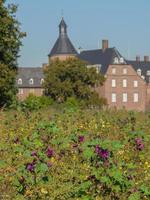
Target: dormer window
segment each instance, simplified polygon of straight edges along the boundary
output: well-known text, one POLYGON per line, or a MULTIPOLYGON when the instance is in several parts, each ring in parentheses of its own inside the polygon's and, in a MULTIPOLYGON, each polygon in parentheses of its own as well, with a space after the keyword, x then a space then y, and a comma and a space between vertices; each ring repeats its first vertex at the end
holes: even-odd
POLYGON ((124 63, 124 58, 122 56, 120 59, 120 63, 124 63))
POLYGON ((147 71, 147 76, 150 76, 150 70, 147 71))
POLYGON ((34 84, 34 82, 32 78, 29 80, 29 84, 32 85, 34 84))
POLYGON ((114 64, 118 64, 119 62, 119 61, 118 57, 115 57, 114 60, 114 64))
POLYGON ((41 79, 40 84, 42 85, 44 83, 44 79, 41 79))
POLYGON ((141 71, 142 73, 141 69, 138 69, 137 72, 138 75, 141 76, 141 71))
POLYGON ((22 85, 22 79, 20 77, 18 80, 18 85, 22 85))

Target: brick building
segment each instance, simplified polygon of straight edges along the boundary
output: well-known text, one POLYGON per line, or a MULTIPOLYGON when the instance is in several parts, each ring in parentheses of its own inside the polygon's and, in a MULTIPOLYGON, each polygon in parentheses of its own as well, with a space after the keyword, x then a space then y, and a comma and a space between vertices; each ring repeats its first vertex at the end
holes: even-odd
MULTIPOLYGON (((96 67, 98 73, 102 73, 106 78, 106 80, 103 86, 95 89, 99 94, 107 99, 108 105, 110 107, 115 107, 118 109, 125 108, 129 110, 147 111, 150 107, 150 64, 149 57, 145 56, 143 61, 141 61, 139 56, 137 56, 135 61, 130 61, 125 59, 119 52, 115 47, 111 48, 110 49, 108 40, 102 40, 102 49, 80 51, 82 52, 77 53, 67 34, 67 26, 63 18, 59 26, 59 27, 59 36, 57 40, 48 57, 50 63, 54 58, 59 58, 60 60, 64 60, 68 58, 77 57, 84 60, 88 63, 88 67, 96 67)), ((24 99, 31 93, 39 96, 43 94, 42 82, 44 81, 43 68, 19 68, 17 79, 17 83, 19 90, 18 96, 20 99, 24 99)))

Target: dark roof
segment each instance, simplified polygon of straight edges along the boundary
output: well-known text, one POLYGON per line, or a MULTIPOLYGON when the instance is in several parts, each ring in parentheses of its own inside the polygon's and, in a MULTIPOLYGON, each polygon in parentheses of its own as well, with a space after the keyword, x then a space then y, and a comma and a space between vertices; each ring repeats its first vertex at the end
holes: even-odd
POLYGON ((132 60, 128 61, 127 59, 127 64, 133 65, 132 66, 136 72, 138 69, 141 69, 141 75, 145 77, 146 82, 150 82, 149 81, 150 76, 147 75, 147 71, 150 71, 150 62, 138 61, 130 61, 132 60))
POLYGON ((50 57, 56 55, 61 55, 66 54, 77 55, 77 52, 75 48, 71 42, 67 34, 67 26, 63 18, 62 19, 59 26, 59 36, 50 53, 48 56, 50 57))
POLYGON ((121 55, 115 47, 113 48, 108 48, 104 50, 103 49, 89 50, 83 51, 77 56, 82 60, 87 61, 88 63, 92 65, 97 65, 95 64, 101 65, 101 73, 104 74, 105 74, 107 70, 109 65, 114 63, 114 59, 116 56, 119 60, 122 56, 121 55))
POLYGON ((20 88, 41 88, 41 79, 43 79, 44 78, 43 69, 42 67, 28 68, 20 68, 22 67, 18 68, 18 73, 16 81, 17 86, 20 88), (20 86, 18 83, 18 79, 22 79, 22 83, 20 86), (33 79, 33 84, 29 84, 29 80, 32 79, 33 79))

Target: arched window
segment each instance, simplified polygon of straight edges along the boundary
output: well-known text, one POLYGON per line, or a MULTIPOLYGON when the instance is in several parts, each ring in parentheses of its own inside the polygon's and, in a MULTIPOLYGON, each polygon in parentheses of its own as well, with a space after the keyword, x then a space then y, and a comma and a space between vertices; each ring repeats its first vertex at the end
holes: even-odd
POLYGON ((119 62, 119 61, 118 57, 115 57, 114 60, 114 64, 118 64, 119 62))
POLYGON ((20 77, 18 80, 18 85, 22 85, 22 79, 20 77))
POLYGON ((141 71, 142 73, 141 69, 138 69, 137 72, 138 75, 141 76, 141 71))
POLYGON ((42 78, 40 82, 41 86, 44 82, 44 79, 42 78))
POLYGON ((34 84, 34 81, 32 77, 29 81, 29 84, 32 85, 34 84))
POLYGON ((120 59, 120 63, 124 63, 124 58, 122 56, 120 59))

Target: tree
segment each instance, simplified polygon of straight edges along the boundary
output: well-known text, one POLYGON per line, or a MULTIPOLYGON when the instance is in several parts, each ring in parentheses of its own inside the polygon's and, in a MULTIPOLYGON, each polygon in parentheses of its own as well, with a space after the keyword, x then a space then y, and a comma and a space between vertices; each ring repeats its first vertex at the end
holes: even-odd
POLYGON ((100 73, 97 73, 95 68, 86 68, 87 64, 83 61, 80 60, 76 58, 72 59, 68 59, 64 61, 56 60, 52 61, 48 67, 47 67, 44 72, 45 76, 44 88, 45 86, 45 94, 49 96, 53 99, 58 102, 63 102, 67 100, 67 98, 73 96, 80 100, 85 100, 86 102, 90 102, 91 105, 93 102, 98 104, 100 102, 102 103, 101 99, 99 98, 97 93, 95 92, 93 88, 94 88, 96 84, 97 86, 102 85, 105 79, 104 78, 100 73), (96 98, 96 102, 94 102, 95 100, 96 98))
POLYGON ((6 1, 4 0, 0 0, 0 106, 8 105, 12 100, 16 94, 17 90, 15 87, 15 79, 17 72, 17 60, 20 47, 22 43, 21 44, 21 39, 25 34, 20 31, 20 24, 16 19, 16 18, 15 14, 17 10, 17 6, 13 4, 11 4, 7 6, 5 5, 6 1))

